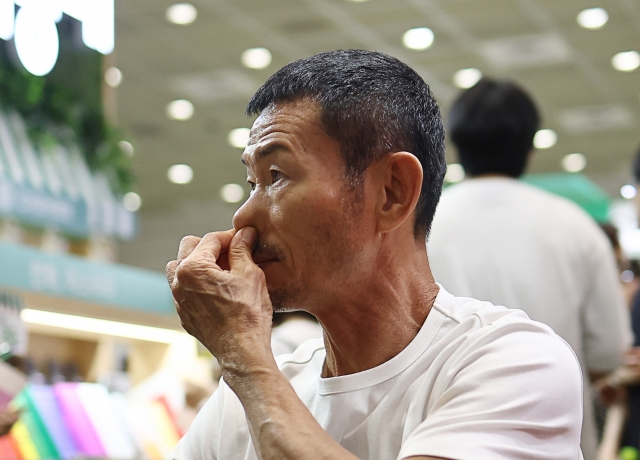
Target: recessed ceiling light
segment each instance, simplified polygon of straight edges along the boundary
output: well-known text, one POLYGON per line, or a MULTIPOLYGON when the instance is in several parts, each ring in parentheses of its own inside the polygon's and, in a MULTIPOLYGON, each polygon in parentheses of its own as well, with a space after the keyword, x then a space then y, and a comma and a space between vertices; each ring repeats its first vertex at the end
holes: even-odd
POLYGON ((228 135, 228 141, 231 146, 238 148, 245 148, 248 143, 250 135, 250 128, 237 128, 231 130, 228 135))
POLYGON ((220 191, 220 195, 223 200, 228 203, 237 203, 241 201, 244 197, 245 192, 244 188, 240 185, 235 183, 231 183, 223 186, 220 191))
POLYGON ((632 51, 621 52, 614 55, 611 62, 613 67, 617 70, 625 72, 629 72, 637 69, 640 65, 640 54, 636 51, 632 50, 632 51))
POLYGON ((444 179, 447 182, 451 183, 455 183, 459 182, 463 180, 465 176, 465 172, 463 167, 460 164, 455 163, 447 165, 446 173, 444 179))
POLYGON ((590 8, 582 10, 578 15, 576 19, 579 25, 585 28, 594 30, 602 28, 608 21, 609 17, 607 11, 603 8, 598 7, 596 8, 590 8))
POLYGON ((623 186, 622 186, 620 190, 620 194, 623 198, 628 199, 632 199, 637 195, 637 191, 635 186, 628 184, 623 186))
POLYGON ((578 172, 583 170, 586 166, 587 162, 586 158, 583 154, 579 153, 573 153, 565 156, 562 160, 562 165, 564 169, 568 172, 578 172))
POLYGON ((134 155, 134 150, 133 145, 129 142, 125 140, 121 140, 123 141, 118 142, 118 145, 122 151, 123 151, 130 157, 134 155))
POLYGON ((123 204, 126 209, 132 212, 138 211, 142 203, 141 198, 138 194, 133 192, 128 192, 130 193, 125 194, 123 198, 123 204))
POLYGON ((166 17, 169 22, 180 25, 188 25, 194 22, 197 17, 197 11, 195 7, 191 4, 187 3, 178 3, 169 7, 166 12, 166 17))
POLYGON ((167 106, 166 112, 168 117, 172 119, 179 120, 189 120, 193 116, 194 110, 193 104, 187 100, 181 99, 170 102, 167 106))
POLYGON ((253 69, 263 69, 269 66, 272 60, 272 56, 269 50, 265 48, 261 47, 246 49, 242 54, 241 59, 242 63, 247 67, 253 69))
POLYGON ((550 129, 541 129, 535 133, 533 142, 536 149, 547 149, 552 147, 556 144, 557 140, 557 136, 556 132, 550 129))
POLYGON ((430 47, 434 40, 434 34, 432 30, 425 27, 421 27, 407 30, 404 34, 402 39, 403 45, 407 48, 415 50, 424 50, 430 47))
POLYGON ((113 88, 117 88, 121 84, 122 80, 122 72, 116 67, 109 67, 105 72, 105 80, 108 85, 113 88))
POLYGON ((176 184, 186 184, 192 181, 193 175, 193 170, 189 165, 185 164, 177 164, 170 167, 168 171, 168 177, 170 181, 176 184))
POLYGON ((454 74, 453 79, 454 84, 458 87, 464 89, 469 88, 475 85, 482 77, 482 73, 479 69, 473 68, 468 68, 459 70, 454 74))

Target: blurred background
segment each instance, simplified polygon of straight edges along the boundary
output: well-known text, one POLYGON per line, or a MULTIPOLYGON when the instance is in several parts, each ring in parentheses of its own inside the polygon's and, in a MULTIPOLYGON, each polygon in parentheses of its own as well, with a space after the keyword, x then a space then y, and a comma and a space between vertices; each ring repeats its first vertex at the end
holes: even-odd
MULTIPOLYGON (((534 140, 536 151, 525 180, 577 202, 597 221, 617 228, 624 260, 640 260, 640 242, 632 161, 640 144, 640 2, 631 0, 195 0, 190 3, 152 0, 0 0, 0 347, 1 365, 15 358, 35 390, 23 391, 14 403, 27 414, 13 428, 10 436, 0 437, 0 458, 68 458, 72 456, 126 458, 166 458, 201 402, 214 390, 218 376, 215 361, 180 329, 163 273, 183 236, 230 228, 232 216, 249 192, 240 158, 253 120, 243 113, 249 98, 273 72, 293 60, 331 49, 358 48, 387 52, 412 66, 430 85, 445 117, 455 97, 483 77, 510 78, 524 86, 538 103, 544 121, 534 140), (96 401, 111 414, 107 423, 95 408, 85 407, 85 417, 95 428, 91 435, 71 425, 63 435, 52 429, 75 401, 96 401)), ((21 389, 25 379, 0 366, 0 412, 21 389)), ((462 181, 465 175, 452 149, 448 148, 446 186, 462 181)), ((620 280, 635 289, 637 263, 625 267, 620 280)))

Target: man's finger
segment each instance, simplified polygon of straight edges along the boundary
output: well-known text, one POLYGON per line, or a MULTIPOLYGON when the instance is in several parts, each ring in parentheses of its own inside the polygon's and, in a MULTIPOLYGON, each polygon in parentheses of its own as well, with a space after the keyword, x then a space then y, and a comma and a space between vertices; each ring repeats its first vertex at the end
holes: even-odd
POLYGON ((178 260, 173 260, 169 262, 168 262, 165 268, 166 277, 169 284, 169 286, 173 286, 173 284, 175 277, 176 268, 178 264, 178 260))
POLYGON ((251 227, 245 227, 236 234, 230 244, 228 256, 231 271, 238 272, 242 272, 246 267, 255 265, 252 259, 252 252, 257 240, 257 232, 255 228, 251 227))
POLYGON ((221 252, 227 252, 229 245, 237 230, 234 229, 223 232, 212 232, 205 235, 199 242, 186 259, 196 260, 201 258, 206 260, 212 258, 215 264, 220 256, 221 252))
POLYGON ((178 263, 188 257, 193 251, 197 246, 201 240, 201 238, 196 236, 189 235, 182 238, 180 242, 179 247, 177 258, 178 263))

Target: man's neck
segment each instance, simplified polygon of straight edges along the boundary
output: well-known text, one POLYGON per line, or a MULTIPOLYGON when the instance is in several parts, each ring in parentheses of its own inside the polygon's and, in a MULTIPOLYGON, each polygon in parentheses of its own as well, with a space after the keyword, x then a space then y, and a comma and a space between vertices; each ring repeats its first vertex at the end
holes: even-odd
POLYGON ((326 358, 322 376, 331 377, 356 373, 375 367, 391 359, 402 351, 415 337, 424 323, 436 298, 439 288, 433 279, 429 266, 424 245, 420 244, 420 250, 392 252, 389 256, 380 255, 369 279, 363 280, 342 298, 328 305, 317 315, 325 331, 326 358))

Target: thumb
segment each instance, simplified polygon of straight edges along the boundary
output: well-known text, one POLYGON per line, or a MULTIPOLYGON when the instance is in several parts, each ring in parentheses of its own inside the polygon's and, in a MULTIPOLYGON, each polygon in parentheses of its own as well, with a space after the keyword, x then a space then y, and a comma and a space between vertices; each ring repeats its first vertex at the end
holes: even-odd
POLYGON ((231 271, 242 271, 248 265, 255 265, 252 258, 252 252, 257 240, 257 232, 255 228, 251 227, 245 227, 237 232, 234 236, 230 244, 228 254, 229 264, 231 271))

